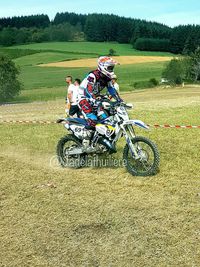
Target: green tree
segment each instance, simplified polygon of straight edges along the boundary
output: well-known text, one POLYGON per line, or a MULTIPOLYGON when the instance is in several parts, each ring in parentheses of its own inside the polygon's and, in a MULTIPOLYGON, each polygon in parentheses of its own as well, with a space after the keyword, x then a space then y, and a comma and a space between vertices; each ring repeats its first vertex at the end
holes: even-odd
POLYGON ((135 43, 138 38, 140 38, 141 34, 139 25, 138 25, 134 28, 130 43, 134 46, 135 43))
POLYGON ((15 43, 18 44, 23 44, 28 42, 31 41, 31 35, 32 35, 31 31, 25 28, 21 28, 23 29, 19 29, 15 37, 15 43))
POLYGON ((5 28, 0 32, 0 44, 6 46, 10 46, 14 44, 15 37, 15 33, 14 29, 13 29, 9 27, 5 28))
POLYGON ((2 25, 4 27, 13 27, 20 28, 25 27, 29 28, 32 27, 39 27, 37 28, 43 27, 47 27, 50 23, 49 17, 47 15, 43 15, 43 14, 41 15, 35 15, 27 16, 15 17, 17 16, 10 18, 0 18, 0 25, 2 25))
POLYGON ((189 55, 192 53, 194 53, 197 48, 199 47, 200 43, 200 27, 198 26, 193 26, 191 31, 192 32, 188 33, 186 41, 184 46, 183 53, 189 55))
POLYGON ((5 56, 0 56, 0 102, 2 102, 13 99, 13 98, 19 94, 22 87, 21 83, 18 81, 19 69, 16 67, 14 62, 7 57, 5 56))
POLYGON ((134 46, 136 49, 146 51, 170 51, 170 40, 166 39, 162 39, 144 38, 138 38, 135 43, 134 46))
POLYGON ((182 58, 176 59, 174 59, 168 64, 163 72, 163 76, 169 80, 172 84, 179 84, 184 80, 192 82, 195 82, 200 80, 200 48, 197 48, 194 53, 191 53, 190 56, 186 56, 182 58))
POLYGON ((197 81, 200 80, 200 48, 199 46, 191 56, 191 63, 190 72, 190 76, 193 81, 197 81))
POLYGON ((121 18, 119 24, 118 32, 118 36, 117 41, 120 43, 130 43, 132 37, 133 31, 133 21, 130 19, 125 18, 121 18))
POLYGON ((85 32, 88 41, 97 41, 99 42, 106 41, 106 37, 105 33, 106 31, 106 27, 104 19, 104 16, 101 14, 90 14, 92 15, 88 15, 86 22, 85 28, 85 32))
POLYGON ((48 41, 48 35, 42 30, 38 31, 37 31, 32 34, 32 42, 40 43, 46 41, 48 41))
POLYGON ((172 85, 181 84, 183 81, 186 75, 186 71, 185 67, 183 63, 183 60, 174 58, 168 63, 162 74, 164 78, 166 78, 169 82, 172 85))
POLYGON ((110 49, 109 50, 109 54, 107 55, 111 56, 114 56, 116 53, 116 51, 112 48, 110 49))
POLYGON ((171 52, 174 53, 178 54, 183 52, 184 47, 189 35, 190 35, 195 26, 189 25, 185 26, 179 25, 181 26, 174 27, 172 31, 171 38, 170 36, 171 44, 171 52))
POLYGON ((74 26, 73 26, 68 23, 64 23, 66 24, 53 25, 45 29, 45 33, 49 36, 49 40, 52 41, 69 41, 73 40, 75 35, 77 32, 74 26))

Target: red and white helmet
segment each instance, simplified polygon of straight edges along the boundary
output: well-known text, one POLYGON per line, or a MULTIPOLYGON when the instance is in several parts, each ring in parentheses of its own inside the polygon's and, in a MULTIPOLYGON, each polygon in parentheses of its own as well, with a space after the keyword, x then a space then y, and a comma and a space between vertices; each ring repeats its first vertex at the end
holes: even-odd
POLYGON ((98 58, 98 70, 103 74, 109 78, 112 79, 112 78, 115 74, 114 73, 114 66, 118 63, 110 57, 108 56, 102 56, 98 58))

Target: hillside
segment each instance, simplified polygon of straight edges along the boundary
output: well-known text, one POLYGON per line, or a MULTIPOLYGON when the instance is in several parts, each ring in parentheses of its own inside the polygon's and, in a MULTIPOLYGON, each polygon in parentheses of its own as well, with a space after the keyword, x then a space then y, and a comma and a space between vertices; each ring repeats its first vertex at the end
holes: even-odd
POLYGON ((75 78, 78 77, 82 80, 87 73, 97 66, 76 65, 75 67, 63 67, 65 68, 51 67, 41 68, 39 64, 46 64, 54 62, 73 62, 70 60, 87 59, 94 58, 94 62, 96 62, 98 56, 107 54, 111 48, 115 50, 117 55, 129 59, 133 60, 132 64, 123 64, 116 67, 116 73, 119 77, 120 91, 132 91, 134 82, 146 80, 153 78, 160 80, 162 71, 165 64, 165 60, 171 59, 172 53, 139 51, 132 49, 131 44, 104 43, 100 42, 47 42, 49 43, 34 44, 15 46, 8 48, 0 48, 0 53, 10 56, 21 69, 20 79, 24 86, 22 94, 13 101, 26 101, 47 100, 65 97, 65 79, 66 75, 71 75, 75 78), (152 61, 150 63, 144 61, 152 61))

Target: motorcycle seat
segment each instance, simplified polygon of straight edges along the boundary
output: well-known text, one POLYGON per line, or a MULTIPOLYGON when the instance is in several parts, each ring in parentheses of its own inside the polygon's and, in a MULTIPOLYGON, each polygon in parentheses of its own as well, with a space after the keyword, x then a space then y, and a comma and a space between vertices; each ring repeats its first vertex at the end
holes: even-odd
POLYGON ((86 126, 87 124, 87 120, 80 118, 69 118, 67 119, 69 123, 72 123, 81 125, 86 126))

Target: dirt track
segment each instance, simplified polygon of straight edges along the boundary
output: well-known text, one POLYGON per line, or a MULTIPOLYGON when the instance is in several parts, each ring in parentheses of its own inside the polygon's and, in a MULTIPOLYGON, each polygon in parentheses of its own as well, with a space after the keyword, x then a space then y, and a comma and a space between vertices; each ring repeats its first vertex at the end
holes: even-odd
MULTIPOLYGON (((122 65, 126 65, 140 63, 155 62, 168 61, 172 59, 171 57, 151 56, 118 56, 113 58, 122 65)), ((95 58, 88 58, 90 59, 85 59, 75 60, 69 61, 57 62, 45 64, 38 65, 40 66, 43 67, 95 67, 97 64, 97 59, 95 58)))

